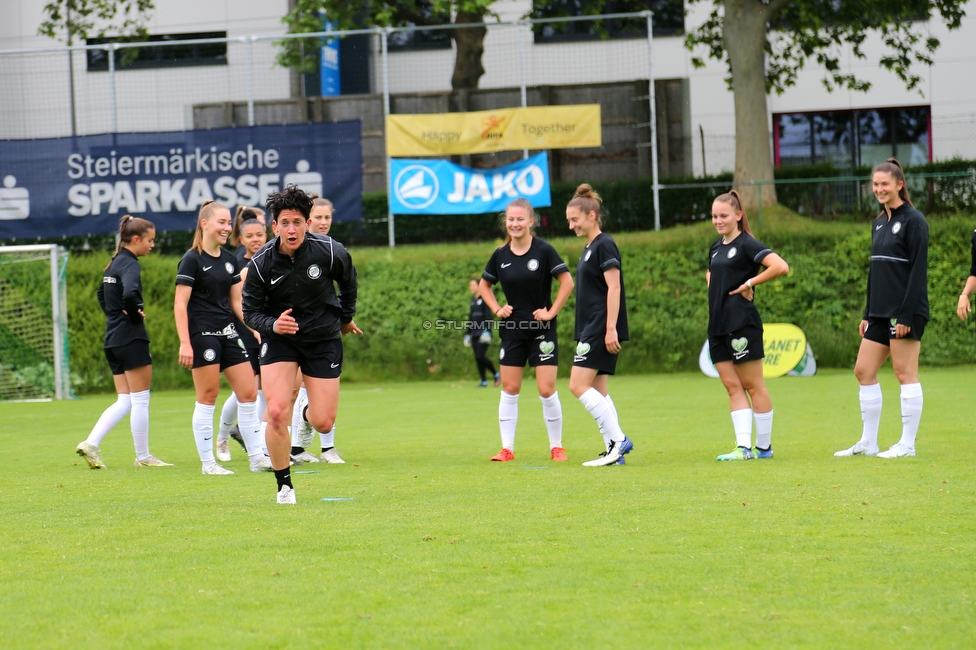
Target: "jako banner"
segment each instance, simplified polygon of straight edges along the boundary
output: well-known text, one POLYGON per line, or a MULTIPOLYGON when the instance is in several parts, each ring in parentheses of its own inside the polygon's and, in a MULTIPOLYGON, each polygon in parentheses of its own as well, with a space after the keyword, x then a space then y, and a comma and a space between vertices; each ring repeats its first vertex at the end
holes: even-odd
POLYGON ((547 154, 542 153, 524 160, 492 170, 480 170, 460 166, 447 161, 414 159, 391 159, 391 183, 388 194, 390 212, 394 214, 473 214, 503 211, 511 200, 518 197, 526 198, 535 207, 545 207, 551 204, 547 154))
POLYGON ((540 150, 600 147, 602 143, 601 108, 599 104, 514 108, 458 113, 430 114, 392 114, 387 117, 387 154, 392 157, 455 155, 529 149, 540 150))
POLYGON ((0 141, 0 238, 27 238, 116 232, 120 216, 130 214, 153 220, 158 230, 193 230, 199 207, 210 198, 227 205, 233 210, 237 205, 262 206, 268 195, 291 183, 334 202, 336 221, 361 220, 362 170, 360 121, 349 122, 231 128, 177 132, 116 134, 24 141, 0 141))

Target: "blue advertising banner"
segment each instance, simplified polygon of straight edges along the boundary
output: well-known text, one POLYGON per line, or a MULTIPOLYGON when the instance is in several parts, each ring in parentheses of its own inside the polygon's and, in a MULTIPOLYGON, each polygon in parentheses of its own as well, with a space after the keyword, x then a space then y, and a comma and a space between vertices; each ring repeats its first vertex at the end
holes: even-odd
POLYGON ((534 207, 545 207, 551 204, 547 153, 541 153, 524 160, 492 170, 482 170, 463 167, 443 160, 409 159, 392 159, 389 198, 390 212, 394 214, 470 214, 500 212, 516 197, 527 198, 534 207))
POLYGON ((0 142, 0 238, 30 238, 117 232, 119 218, 126 213, 153 220, 158 231, 194 229, 199 206, 212 199, 230 206, 262 206, 268 195, 291 183, 330 199, 335 205, 335 221, 361 220, 362 168, 359 120, 347 122, 229 128, 180 132, 113 134, 67 138, 0 142))
MULTIPOLYGON (((340 59, 339 38, 327 38, 321 47, 320 66, 321 96, 336 96, 341 94, 340 59)), ((323 26, 326 31, 333 29, 333 24, 326 19, 323 26)))

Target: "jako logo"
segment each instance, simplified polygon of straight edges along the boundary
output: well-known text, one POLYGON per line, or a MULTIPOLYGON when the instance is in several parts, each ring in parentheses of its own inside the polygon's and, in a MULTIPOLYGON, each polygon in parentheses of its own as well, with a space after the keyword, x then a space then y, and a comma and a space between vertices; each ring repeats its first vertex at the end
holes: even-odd
POLYGON ((423 209, 434 203, 438 196, 439 184, 435 175, 426 167, 419 165, 409 165, 399 172, 394 182, 394 189, 397 199, 404 205, 413 209, 423 209))

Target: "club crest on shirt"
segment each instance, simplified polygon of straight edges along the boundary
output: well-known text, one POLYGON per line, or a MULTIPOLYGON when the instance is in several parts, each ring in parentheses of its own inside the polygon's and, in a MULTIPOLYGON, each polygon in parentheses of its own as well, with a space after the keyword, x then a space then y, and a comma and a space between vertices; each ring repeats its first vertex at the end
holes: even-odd
POLYGON ((529 259, 527 266, 528 270, 532 271, 536 271, 539 267, 539 262, 535 259, 531 259, 530 261, 529 259))
POLYGON ((584 261, 588 261, 589 260, 592 253, 592 250, 588 250, 586 253, 586 255, 584 257, 584 261))
POLYGON ((314 280, 321 276, 321 270, 319 266, 315 264, 308 267, 307 272, 308 277, 314 280))
POLYGON ((900 231, 902 223, 898 222, 897 222, 892 226, 891 230, 892 234, 896 234, 900 231))
POLYGON ((232 275, 233 275, 234 271, 234 266, 230 262, 226 262, 225 264, 225 268, 228 273, 232 275))
POLYGON ((735 247, 731 247, 728 252, 727 257, 730 259, 734 258, 737 253, 737 248, 735 247))

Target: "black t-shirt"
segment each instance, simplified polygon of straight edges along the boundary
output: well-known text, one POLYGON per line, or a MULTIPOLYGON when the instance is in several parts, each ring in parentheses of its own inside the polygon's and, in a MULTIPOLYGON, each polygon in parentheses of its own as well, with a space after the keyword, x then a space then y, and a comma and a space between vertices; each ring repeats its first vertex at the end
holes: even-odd
POLYGON ((585 339, 604 339, 606 335, 607 315, 607 298, 608 288, 604 273, 611 268, 620 268, 620 302, 616 327, 619 341, 625 341, 629 339, 623 272, 620 253, 613 239, 605 233, 601 233, 589 244, 584 248, 577 266, 576 289, 576 318, 573 338, 578 341, 585 339))
POLYGON ((107 320, 104 348, 120 347, 137 340, 150 341, 140 311, 144 307, 141 289, 141 267, 135 255, 123 247, 103 273, 102 283, 97 292, 97 298, 107 320))
POLYGON ((754 302, 745 299, 741 294, 729 295, 729 292, 734 290, 759 273, 761 268, 760 262, 773 251, 747 233, 742 232, 729 244, 723 243, 723 238, 719 238, 709 249, 709 264, 710 276, 708 289, 709 307, 708 336, 719 336, 733 332, 747 326, 762 327, 762 321, 754 302))
POLYGON ((533 237, 528 252, 518 256, 512 252, 510 243, 496 249, 490 258, 483 273, 483 279, 491 285, 500 281, 507 303, 513 307, 512 313, 500 328, 502 339, 513 340, 536 338, 540 332, 556 328, 556 319, 546 322, 535 321, 532 315, 537 309, 548 309, 552 306, 551 291, 553 278, 568 271, 568 267, 551 245, 538 237, 533 237))
POLYGON ((868 277, 867 296, 864 318, 895 318, 899 324, 911 325, 915 315, 929 320, 929 307, 927 295, 927 272, 928 226, 924 216, 907 202, 892 210, 890 220, 884 212, 873 223, 870 269, 868 277))
POLYGON ((190 334, 221 332, 236 320, 231 307, 229 297, 232 286, 240 282, 240 265, 235 254, 221 248, 218 258, 191 248, 182 258, 177 269, 176 284, 193 287, 187 307, 190 334))
POLYGON ((469 319, 466 334, 477 336, 491 327, 490 323, 494 318, 488 306, 480 296, 473 296, 470 303, 469 319))

